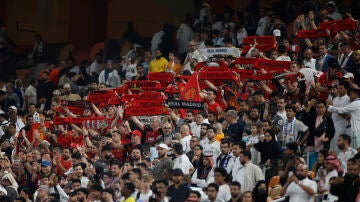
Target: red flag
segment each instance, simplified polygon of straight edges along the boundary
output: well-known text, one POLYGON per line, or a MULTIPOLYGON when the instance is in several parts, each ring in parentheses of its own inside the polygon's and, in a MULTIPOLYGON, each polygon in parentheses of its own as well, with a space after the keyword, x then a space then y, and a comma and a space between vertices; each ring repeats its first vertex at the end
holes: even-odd
POLYGON ((198 79, 198 72, 194 72, 188 81, 183 90, 180 97, 181 100, 197 101, 199 102, 201 101, 200 92, 200 87, 198 79))

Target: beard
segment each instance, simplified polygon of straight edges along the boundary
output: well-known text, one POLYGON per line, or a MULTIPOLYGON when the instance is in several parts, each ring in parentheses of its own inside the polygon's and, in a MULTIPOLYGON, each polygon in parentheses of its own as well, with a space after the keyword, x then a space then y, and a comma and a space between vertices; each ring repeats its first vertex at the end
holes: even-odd
POLYGON ((160 56, 155 56, 156 59, 160 59, 162 57, 160 56))
POLYGON ((135 161, 139 161, 140 159, 140 157, 136 156, 132 156, 132 158, 131 159, 135 161))
POLYGON ((340 150, 344 150, 345 146, 344 144, 339 144, 341 145, 337 145, 340 150))
POLYGON ((246 162, 244 161, 240 161, 240 163, 244 166, 246 162))
POLYGON ((298 175, 295 176, 300 180, 300 181, 306 178, 306 176, 298 175))

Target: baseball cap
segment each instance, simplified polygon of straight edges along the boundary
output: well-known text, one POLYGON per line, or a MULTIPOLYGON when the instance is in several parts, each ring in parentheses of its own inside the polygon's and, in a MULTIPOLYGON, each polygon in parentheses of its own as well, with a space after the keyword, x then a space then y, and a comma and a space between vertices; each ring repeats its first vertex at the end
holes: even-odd
POLYGON ((166 144, 162 143, 157 146, 166 150, 169 150, 169 148, 166 144))
POLYGON ((51 162, 44 160, 46 161, 42 161, 41 166, 48 167, 46 166, 51 166, 52 165, 51 162))
POLYGON ((354 78, 354 77, 353 73, 348 72, 342 77, 345 78, 354 78))
POLYGON ((142 135, 141 132, 138 130, 134 130, 133 132, 132 130, 132 135, 135 135, 140 137, 141 139, 142 135))
POLYGON ((281 31, 278 29, 274 29, 273 31, 273 35, 276 37, 280 37, 281 35, 281 31))
POLYGON ((17 107, 16 107, 12 105, 13 106, 8 107, 10 108, 8 109, 17 110, 17 107))

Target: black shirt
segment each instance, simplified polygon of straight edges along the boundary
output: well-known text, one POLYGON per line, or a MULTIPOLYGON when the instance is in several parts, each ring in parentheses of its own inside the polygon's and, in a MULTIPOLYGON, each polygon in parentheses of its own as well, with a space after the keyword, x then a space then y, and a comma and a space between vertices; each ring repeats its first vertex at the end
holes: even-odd
POLYGON ((167 196, 171 197, 170 201, 179 202, 184 202, 188 197, 190 192, 190 188, 185 184, 183 184, 179 186, 177 190, 175 187, 175 185, 171 185, 168 189, 167 194, 167 196))

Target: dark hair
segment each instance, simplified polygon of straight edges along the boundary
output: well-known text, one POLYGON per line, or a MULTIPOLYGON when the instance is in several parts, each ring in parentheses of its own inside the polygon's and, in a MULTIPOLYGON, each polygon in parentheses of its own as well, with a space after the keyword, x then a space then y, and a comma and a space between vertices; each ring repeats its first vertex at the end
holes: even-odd
POLYGON ((161 184, 159 183, 166 185, 164 186, 168 186, 168 181, 166 180, 157 180, 153 183, 157 184, 161 184))
POLYGON ((98 191, 102 191, 103 190, 102 186, 96 183, 95 183, 91 185, 90 190, 90 191, 93 190, 98 191))
POLYGON ((78 193, 78 192, 82 192, 83 193, 87 196, 89 193, 87 189, 83 187, 79 188, 75 191, 78 193))
POLYGON ((55 200, 60 200, 60 196, 59 193, 58 193, 54 192, 56 193, 51 193, 48 195, 54 197, 55 200))
POLYGON ((200 192, 192 190, 191 189, 190 193, 194 194, 199 198, 201 198, 201 196, 200 192))
POLYGON ((113 160, 110 165, 117 165, 120 169, 122 166, 121 162, 117 160, 113 160))
POLYGON ((340 81, 338 85, 341 86, 339 85, 343 86, 346 90, 349 90, 351 87, 349 83, 345 81, 340 81))
POLYGON ((138 175, 139 177, 139 179, 142 175, 141 169, 139 168, 134 168, 130 171, 138 175))
POLYGON ((195 145, 194 148, 197 147, 202 151, 203 151, 203 146, 199 144, 197 145, 195 145))
POLYGON ((17 201, 26 202, 26 201, 23 197, 19 197, 15 199, 17 201))
POLYGON ((338 136, 341 137, 344 141, 348 142, 349 146, 351 143, 351 137, 349 135, 345 134, 342 134, 338 136))
POLYGON ((298 145, 295 143, 287 143, 286 146, 287 149, 294 151, 295 154, 298 149, 298 145))
POLYGON ((210 126, 206 129, 209 130, 213 130, 215 134, 217 131, 214 127, 210 126))
POLYGON ((229 184, 232 186, 236 186, 240 188, 241 188, 241 184, 237 181, 233 181, 229 184))
POLYGON ((291 109, 293 112, 296 112, 296 107, 291 104, 287 104, 285 107, 285 110, 291 109))
POLYGON ((281 44, 278 45, 278 50, 279 54, 283 54, 286 53, 286 49, 285 45, 281 43, 281 44))
POLYGON ((111 194, 113 197, 114 195, 114 190, 111 188, 106 188, 101 191, 103 194, 105 192, 111 194))
POLYGON ((214 173, 220 173, 223 177, 227 178, 228 176, 228 174, 225 168, 221 167, 217 167, 214 169, 214 173))
POLYGON ((71 184, 76 183, 80 183, 81 185, 81 180, 77 178, 71 180, 71 184))
POLYGON ((178 143, 176 143, 173 145, 173 149, 177 154, 182 155, 184 151, 183 152, 183 148, 182 144, 178 143))
POLYGON ((215 183, 211 183, 207 186, 207 190, 210 186, 211 187, 215 188, 216 192, 220 191, 219 190, 219 185, 215 183))
POLYGON ((206 118, 206 112, 202 111, 199 112, 195 115, 200 115, 204 118, 206 118))
POLYGON ((248 157, 251 161, 252 156, 250 151, 246 150, 244 150, 240 152, 244 157, 248 157))
POLYGON ((128 182, 124 184, 125 187, 131 191, 132 194, 135 190, 135 185, 133 183, 129 182, 128 182))

